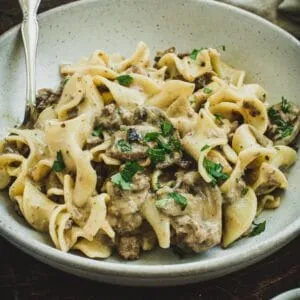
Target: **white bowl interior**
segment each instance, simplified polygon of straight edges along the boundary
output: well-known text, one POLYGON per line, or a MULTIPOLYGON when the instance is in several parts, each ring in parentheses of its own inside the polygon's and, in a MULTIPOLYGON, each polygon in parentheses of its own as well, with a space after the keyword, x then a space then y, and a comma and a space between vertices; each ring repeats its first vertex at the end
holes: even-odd
MULTIPOLYGON (((103 0, 101 1, 82 1, 43 15, 39 18, 40 28, 40 36, 37 61, 37 87, 55 87, 59 81, 58 67, 60 63, 74 61, 82 56, 86 56, 96 49, 102 49, 109 52, 119 52, 127 57, 133 52, 138 41, 143 40, 148 44, 153 52, 172 46, 183 52, 203 46, 217 47, 226 44, 226 51, 222 52, 225 60, 236 67, 247 70, 247 81, 260 83, 268 92, 268 101, 277 102, 284 96, 300 105, 299 93, 300 47, 296 40, 267 22, 236 9, 207 1, 177 1, 171 0, 133 1, 103 0)), ((300 193, 298 179, 300 175, 299 160, 289 173, 289 186, 279 209, 263 213, 258 220, 267 220, 266 232, 256 237, 243 239, 227 250, 222 250, 217 247, 202 254, 181 260, 168 251, 158 250, 152 253, 143 254, 140 260, 133 262, 122 262, 115 256, 103 262, 92 261, 93 265, 99 268, 99 272, 104 269, 118 270, 122 263, 128 272, 143 272, 147 277, 148 265, 156 266, 155 272, 159 273, 161 265, 176 265, 173 271, 175 275, 190 270, 199 270, 204 273, 217 265, 230 271, 234 258, 245 258, 244 265, 265 256, 284 244, 296 234, 300 227, 300 207, 297 192, 300 193), (141 269, 133 269, 135 265, 141 269)), ((20 33, 16 28, 0 39, 0 127, 4 135, 6 126, 12 126, 17 118, 21 118, 25 89, 25 65, 20 33)), ((0 229, 5 236, 9 236, 16 243, 26 248, 29 244, 39 246, 48 260, 53 256, 64 258, 68 257, 80 266, 90 266, 89 260, 71 255, 63 256, 53 248, 48 237, 40 234, 28 227, 12 210, 11 203, 4 192, 0 196, 0 229), (40 246, 46 243, 51 246, 40 246)))

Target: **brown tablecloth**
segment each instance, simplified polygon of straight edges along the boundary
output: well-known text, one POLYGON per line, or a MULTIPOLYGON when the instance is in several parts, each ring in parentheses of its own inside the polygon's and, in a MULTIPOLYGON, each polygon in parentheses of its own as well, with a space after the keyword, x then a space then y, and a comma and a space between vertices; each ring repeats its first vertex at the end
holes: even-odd
MULTIPOLYGON (((270 257, 258 263, 239 272, 211 281, 179 287, 161 288, 137 288, 113 286, 90 281, 73 276, 54 269, 37 261, 14 247, 0 237, 0 300, 13 299, 82 299, 86 300, 95 299, 107 300, 112 299, 136 300, 141 299, 162 299, 167 300, 180 299, 185 300, 208 299, 269 299, 277 294, 292 288, 300 287, 300 237, 270 257)), ((0 34, 22 20, 17 0, 0 0, 0 34)), ((42 0, 41 11, 72 1, 73 0, 42 0)))

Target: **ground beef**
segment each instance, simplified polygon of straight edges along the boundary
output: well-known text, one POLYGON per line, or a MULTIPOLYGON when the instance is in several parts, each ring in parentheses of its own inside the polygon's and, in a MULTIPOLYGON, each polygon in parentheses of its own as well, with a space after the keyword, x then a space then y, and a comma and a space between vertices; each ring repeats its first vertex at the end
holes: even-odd
POLYGON ((117 244, 117 249, 120 256, 128 260, 135 260, 139 258, 140 254, 140 250, 141 246, 138 237, 132 236, 123 236, 122 238, 121 236, 117 244))
POLYGON ((41 89, 40 91, 39 89, 36 99, 36 109, 38 113, 39 113, 45 109, 45 108, 58 103, 59 100, 61 95, 60 93, 57 93, 49 89, 41 89))
POLYGON ((194 84, 195 82, 195 88, 194 92, 196 92, 198 90, 203 88, 207 85, 212 82, 212 78, 215 74, 212 72, 208 72, 195 79, 194 84))

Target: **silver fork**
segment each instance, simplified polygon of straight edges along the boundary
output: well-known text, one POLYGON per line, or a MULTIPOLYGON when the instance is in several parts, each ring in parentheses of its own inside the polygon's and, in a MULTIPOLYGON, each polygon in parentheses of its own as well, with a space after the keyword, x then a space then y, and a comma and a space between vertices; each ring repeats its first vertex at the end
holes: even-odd
POLYGON ((26 87, 26 103, 22 125, 26 122, 31 113, 36 101, 36 56, 38 37, 38 33, 39 29, 37 19, 37 11, 41 0, 19 0, 20 5, 23 13, 23 20, 21 28, 24 46, 26 63, 26 78, 27 82, 26 87))

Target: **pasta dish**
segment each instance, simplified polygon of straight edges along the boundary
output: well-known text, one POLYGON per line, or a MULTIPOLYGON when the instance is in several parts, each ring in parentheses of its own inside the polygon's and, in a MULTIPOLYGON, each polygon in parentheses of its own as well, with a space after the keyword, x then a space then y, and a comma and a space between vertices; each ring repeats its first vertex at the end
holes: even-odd
POLYGON ((78 250, 90 258, 105 258, 110 256, 115 249, 123 259, 137 260, 143 251, 150 251, 157 245, 162 248, 171 248, 182 253, 199 253, 219 244, 224 249, 242 237, 257 235, 267 229, 265 222, 259 224, 255 223, 255 217, 265 209, 274 209, 280 205, 281 192, 288 184, 286 172, 296 161, 296 152, 292 147, 300 128, 298 107, 280 95, 278 104, 268 105, 266 92, 260 85, 244 83, 245 72, 231 67, 221 60, 221 52, 226 50, 224 45, 221 49, 202 48, 179 54, 172 48, 157 53, 152 64, 149 48, 141 41, 132 56, 126 59, 119 54, 108 55, 105 51, 96 51, 88 58, 81 59, 78 63, 61 66, 62 81, 58 91, 43 89, 38 92, 36 105, 24 126, 14 129, 0 144, 0 189, 6 189, 18 213, 36 230, 49 233, 55 247, 63 251, 78 250))

